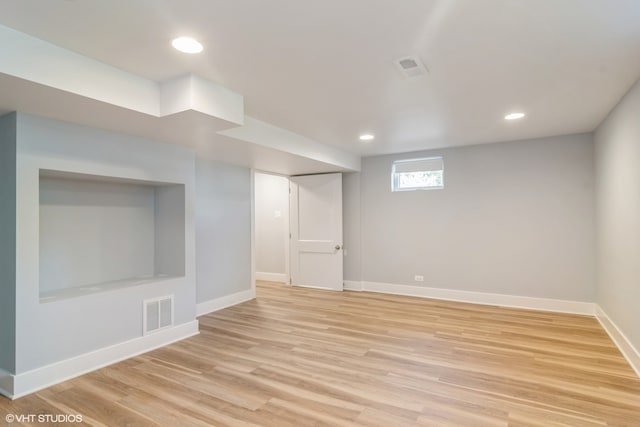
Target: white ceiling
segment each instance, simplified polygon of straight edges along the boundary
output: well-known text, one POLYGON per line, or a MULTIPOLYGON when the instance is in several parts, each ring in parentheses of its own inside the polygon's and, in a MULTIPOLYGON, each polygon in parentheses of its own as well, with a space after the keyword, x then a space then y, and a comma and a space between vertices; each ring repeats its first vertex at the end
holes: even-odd
POLYGON ((191 72, 221 84, 243 95, 247 114, 312 139, 366 155, 529 138, 592 131, 640 75, 640 0, 164 0, 19 0, 0 0, 0 23, 157 82, 191 72), (394 67, 393 59, 409 55, 419 55, 431 73, 417 79, 404 79, 394 67), (180 35, 193 35, 205 45, 204 53, 190 57, 172 50, 169 40, 180 35), (501 117, 514 110, 528 113, 523 121, 505 122, 501 117), (376 140, 365 145, 356 138, 365 131, 376 133, 376 140))

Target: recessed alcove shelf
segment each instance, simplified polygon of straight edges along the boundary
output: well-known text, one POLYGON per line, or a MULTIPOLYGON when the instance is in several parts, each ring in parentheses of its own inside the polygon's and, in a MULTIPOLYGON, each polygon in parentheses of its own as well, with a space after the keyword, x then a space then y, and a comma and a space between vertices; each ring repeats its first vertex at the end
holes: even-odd
POLYGON ((39 181, 39 296, 42 303, 160 281, 185 275, 185 188, 183 184, 165 183, 40 169, 39 181))

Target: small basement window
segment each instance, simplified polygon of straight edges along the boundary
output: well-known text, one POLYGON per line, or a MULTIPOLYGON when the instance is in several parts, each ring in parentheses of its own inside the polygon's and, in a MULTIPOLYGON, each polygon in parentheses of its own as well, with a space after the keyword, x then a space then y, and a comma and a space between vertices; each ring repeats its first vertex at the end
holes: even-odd
POLYGON ((427 190, 432 189, 444 189, 444 165, 442 156, 434 157, 402 160, 394 161, 392 168, 391 180, 393 192, 400 191, 427 190))

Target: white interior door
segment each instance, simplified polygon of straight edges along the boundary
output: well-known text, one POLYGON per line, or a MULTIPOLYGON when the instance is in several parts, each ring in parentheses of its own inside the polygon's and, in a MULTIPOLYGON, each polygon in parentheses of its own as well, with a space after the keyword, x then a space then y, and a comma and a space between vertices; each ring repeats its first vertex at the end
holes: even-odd
POLYGON ((338 173, 330 174, 290 177, 291 263, 291 279, 293 285, 338 290, 343 290, 342 216, 342 175, 338 173))

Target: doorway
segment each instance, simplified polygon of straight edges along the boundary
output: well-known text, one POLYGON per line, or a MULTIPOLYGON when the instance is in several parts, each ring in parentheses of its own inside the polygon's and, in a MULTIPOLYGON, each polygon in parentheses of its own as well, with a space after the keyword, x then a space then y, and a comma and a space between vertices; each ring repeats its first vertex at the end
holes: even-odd
POLYGON ((257 172, 254 174, 255 216, 255 276, 257 280, 290 284, 289 198, 289 177, 257 172))
POLYGON ((254 175, 255 257, 255 280, 282 283, 288 285, 336 290, 343 290, 342 205, 342 173, 319 174, 288 177, 256 171, 254 175))

